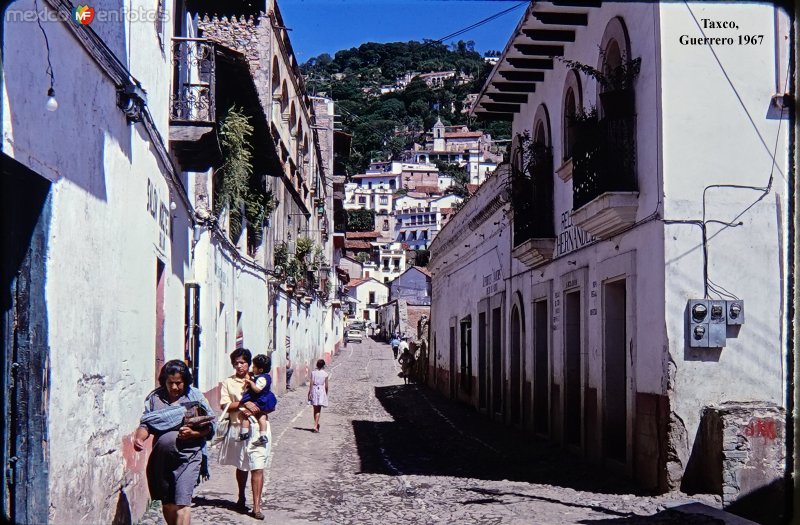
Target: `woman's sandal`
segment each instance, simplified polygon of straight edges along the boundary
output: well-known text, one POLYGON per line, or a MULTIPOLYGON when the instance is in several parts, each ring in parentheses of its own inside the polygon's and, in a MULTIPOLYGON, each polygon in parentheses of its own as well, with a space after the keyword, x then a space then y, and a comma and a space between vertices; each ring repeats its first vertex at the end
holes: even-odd
POLYGON ((234 508, 236 511, 243 513, 247 511, 247 509, 246 502, 244 498, 241 498, 237 500, 237 501, 234 508))
POLYGON ((253 512, 252 515, 253 518, 259 520, 264 520, 265 517, 264 514, 259 511, 260 512, 253 512))

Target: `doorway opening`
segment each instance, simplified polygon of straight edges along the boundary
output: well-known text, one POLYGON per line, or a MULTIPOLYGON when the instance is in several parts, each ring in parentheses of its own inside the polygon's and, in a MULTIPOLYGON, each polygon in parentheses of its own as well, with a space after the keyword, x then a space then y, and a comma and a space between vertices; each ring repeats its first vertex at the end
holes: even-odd
POLYGON ((522 383, 523 379, 522 374, 522 349, 524 328, 519 309, 516 305, 512 308, 511 315, 510 332, 511 337, 510 354, 510 390, 509 394, 510 398, 510 423, 517 426, 520 422, 522 383))
POLYGON ((548 304, 546 300, 534 302, 534 384, 533 388, 534 408, 534 430, 538 433, 547 434, 549 430, 548 413, 549 399, 548 401, 549 341, 548 304))
POLYGON ((193 386, 198 387, 199 383, 200 351, 200 288, 198 284, 193 283, 185 284, 185 309, 184 358, 192 372, 193 378, 193 386))
POLYGON ((487 324, 486 320, 487 316, 485 312, 478 313, 478 403, 479 409, 487 409, 487 403, 488 394, 487 383, 488 379, 487 368, 487 349, 486 338, 487 332, 486 328, 487 324))
POLYGON ((623 280, 605 284, 603 288, 604 342, 604 411, 603 434, 604 452, 606 457, 622 462, 626 461, 627 447, 627 423, 628 415, 626 349, 626 281, 623 280))
POLYGON ((461 389, 463 393, 470 395, 472 391, 472 329, 471 316, 468 316, 460 321, 460 329, 461 369, 460 367, 461 377, 461 389))
POLYGON ((449 326, 449 344, 450 364, 449 375, 450 379, 449 383, 450 391, 450 397, 454 400, 457 396, 457 368, 456 357, 457 359, 456 350, 456 330, 455 326, 449 326))
POLYGON ((158 384, 158 379, 159 373, 165 362, 165 349, 164 338, 165 316, 164 300, 165 292, 165 265, 160 259, 156 259, 156 306, 155 353, 155 384, 158 384))
POLYGON ((581 300, 579 291, 565 293, 565 317, 564 328, 565 350, 565 412, 564 416, 565 424, 565 443, 572 445, 581 445, 581 333, 581 300))
POLYGON ((0 418, 0 434, 2 438, 0 453, 3 477, 0 521, 12 523, 45 523, 48 519, 48 449, 47 436, 50 376, 49 371, 48 322, 45 290, 48 230, 50 221, 50 182, 7 155, 2 154, 2 176, 0 180, 0 223, 2 256, 0 267, 2 315, 0 329, 3 347, 0 363, 4 388, 0 389, 0 400, 3 412, 0 418))
POLYGON ((493 411, 497 414, 502 414, 502 379, 503 375, 502 366, 502 343, 501 338, 502 326, 501 322, 502 318, 500 307, 492 309, 492 373, 492 403, 493 411))

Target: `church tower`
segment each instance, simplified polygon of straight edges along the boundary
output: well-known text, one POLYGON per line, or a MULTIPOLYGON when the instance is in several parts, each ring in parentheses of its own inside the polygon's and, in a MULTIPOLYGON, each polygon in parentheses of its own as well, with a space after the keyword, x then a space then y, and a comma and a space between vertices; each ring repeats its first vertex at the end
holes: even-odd
POLYGON ((436 122, 433 127, 433 136, 434 140, 433 149, 435 151, 445 151, 445 127, 438 117, 436 122))

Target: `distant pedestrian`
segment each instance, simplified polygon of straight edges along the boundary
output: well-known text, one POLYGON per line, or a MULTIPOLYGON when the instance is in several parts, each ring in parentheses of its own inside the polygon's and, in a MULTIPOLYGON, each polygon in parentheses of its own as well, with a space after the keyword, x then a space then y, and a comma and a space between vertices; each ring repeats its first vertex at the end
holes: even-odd
MULTIPOLYGON (((241 406, 240 402, 246 387, 251 360, 251 352, 243 347, 233 351, 230 355, 231 364, 235 370, 235 374, 223 380, 220 395, 220 407, 229 413, 229 431, 220 446, 219 463, 236 467, 236 480, 238 488, 238 498, 235 508, 241 512, 246 512, 245 492, 248 474, 250 472, 253 501, 253 510, 251 515, 257 519, 264 519, 261 509, 261 500, 264 480, 263 473, 267 459, 271 452, 271 443, 257 446, 256 442, 260 436, 260 430, 252 432, 248 441, 239 441, 240 427, 238 413, 241 406)), ((266 433, 268 438, 270 433, 268 424, 266 433)))
POLYGON ((322 407, 327 407, 328 403, 328 380, 329 374, 324 370, 325 362, 323 359, 319 359, 316 364, 316 370, 312 371, 308 395, 308 402, 313 408, 314 427, 312 432, 319 432, 320 426, 319 424, 322 407))
POLYGON ((250 440, 250 417, 255 418, 258 423, 260 435, 254 443, 258 445, 266 445, 268 442, 267 429, 269 413, 275 410, 277 400, 271 389, 272 380, 269 372, 271 368, 271 358, 261 353, 253 358, 252 363, 254 379, 245 378, 247 386, 240 400, 240 411, 238 416, 241 427, 239 438, 240 441, 250 440))
POLYGON ((292 362, 290 358, 289 351, 286 354, 286 389, 291 391, 290 385, 292 376, 294 371, 292 366, 292 362))
POLYGON ((401 355, 404 351, 409 349, 409 346, 407 341, 407 337, 403 336, 399 344, 399 352, 401 355))
POLYGON ((146 474, 151 500, 161 500, 163 514, 167 525, 181 525, 190 523, 193 490, 202 479, 209 479, 208 460, 206 452, 206 443, 214 434, 216 424, 213 411, 200 391, 191 386, 193 380, 191 372, 182 360, 172 360, 165 363, 159 374, 159 386, 146 397, 144 412, 134 436, 133 448, 137 451, 142 451, 149 436, 154 435, 152 450, 147 463, 146 474))
POLYGON ((404 383, 408 384, 415 363, 415 359, 409 348, 407 344, 406 344, 398 361, 401 366, 402 375, 404 379, 404 383))
POLYGON ((396 360, 398 359, 399 353, 399 347, 401 342, 399 338, 395 333, 390 341, 391 348, 393 352, 394 358, 396 360))

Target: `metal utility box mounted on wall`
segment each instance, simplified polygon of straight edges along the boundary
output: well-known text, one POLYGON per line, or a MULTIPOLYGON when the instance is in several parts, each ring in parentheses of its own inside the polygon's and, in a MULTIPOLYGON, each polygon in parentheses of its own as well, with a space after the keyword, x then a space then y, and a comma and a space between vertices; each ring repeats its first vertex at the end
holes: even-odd
POLYGON ((744 321, 744 308, 742 300, 727 301, 723 300, 691 299, 688 304, 689 347, 702 348, 721 348, 726 346, 727 326, 742 325, 744 321))

